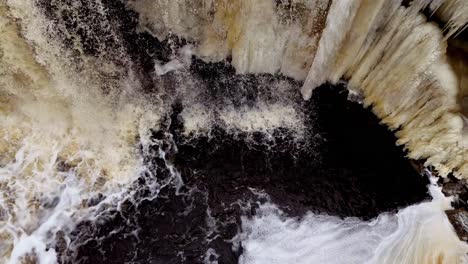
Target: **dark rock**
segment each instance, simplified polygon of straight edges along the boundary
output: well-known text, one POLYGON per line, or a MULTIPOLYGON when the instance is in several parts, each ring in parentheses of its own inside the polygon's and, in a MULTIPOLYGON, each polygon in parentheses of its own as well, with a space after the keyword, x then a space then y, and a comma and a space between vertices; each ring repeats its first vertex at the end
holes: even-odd
POLYGON ((460 209, 456 209, 454 210, 450 210, 446 211, 446 213, 456 232, 459 238, 464 241, 468 241, 468 213, 466 210, 460 209))
POLYGON ((468 186, 467 188, 466 183, 464 180, 460 180, 456 178, 452 175, 450 175, 446 178, 442 179, 442 189, 443 193, 447 196, 452 196, 454 197, 454 201, 452 204, 455 208, 460 209, 468 209, 468 186))
POLYGON ((447 216, 454 228, 459 238, 464 241, 468 241, 468 188, 465 181, 457 179, 453 175, 449 175, 448 177, 441 179, 442 192, 443 192, 445 196, 450 196, 454 198, 452 205, 455 209, 446 211, 447 216))

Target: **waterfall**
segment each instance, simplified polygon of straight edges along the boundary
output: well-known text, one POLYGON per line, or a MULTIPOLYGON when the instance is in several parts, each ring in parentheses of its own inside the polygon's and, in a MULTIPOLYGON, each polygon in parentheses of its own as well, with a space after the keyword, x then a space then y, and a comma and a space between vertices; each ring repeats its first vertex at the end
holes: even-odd
MULTIPOLYGON (((252 150, 289 152, 292 158, 307 152, 311 164, 319 164, 327 135, 321 133, 311 99, 322 86, 345 86, 349 95, 371 111, 397 138, 395 143, 404 149, 408 159, 419 161, 443 181, 452 175, 464 183, 468 178, 468 43, 465 36, 468 23, 468 3, 463 0, 292 0, 201 0, 193 1, 175 0, 91 0, 0 0, 0 263, 69 263, 81 258, 81 250, 102 230, 100 226, 133 207, 137 217, 139 205, 168 197, 187 207, 176 214, 187 216, 200 205, 206 215, 207 234, 214 234, 231 223, 237 222, 238 233, 222 242, 233 246, 241 263, 467 263, 468 246, 459 239, 443 211, 451 209, 452 198, 445 197, 433 177, 429 189, 432 198, 409 206, 395 205, 394 211, 381 213, 373 219, 339 218, 309 207, 302 217, 291 215, 267 195, 258 195, 258 186, 238 197, 243 216, 223 219, 210 208, 211 196, 195 183, 217 181, 197 174, 201 170, 181 162, 176 155, 188 155, 201 146, 209 146, 220 135, 247 143, 245 153, 252 150), (258 213, 250 215, 247 205, 258 213)), ((222 263, 223 253, 208 245, 217 237, 208 235, 202 247, 211 247, 193 263, 222 263)), ((127 232, 139 240, 144 229, 135 222, 127 220, 128 229, 117 227, 111 233, 127 232)))

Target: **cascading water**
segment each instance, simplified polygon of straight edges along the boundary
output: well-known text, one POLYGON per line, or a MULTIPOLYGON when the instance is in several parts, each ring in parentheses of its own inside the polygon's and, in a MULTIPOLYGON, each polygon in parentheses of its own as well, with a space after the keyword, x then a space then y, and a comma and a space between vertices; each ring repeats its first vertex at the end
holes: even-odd
POLYGON ((459 179, 458 186, 464 189, 468 175, 468 127, 467 123, 468 73, 468 45, 465 28, 468 22, 468 3, 462 0, 416 0, 412 1, 362 0, 232 0, 167 1, 163 0, 0 0, 0 263, 394 263, 468 263, 468 245, 460 240, 445 213, 459 197, 445 197, 438 185, 449 181, 446 176, 459 179), (418 173, 407 159, 427 167, 418 173), (383 126, 395 131, 396 139, 383 126))
POLYGON ((285 217, 283 212, 274 205, 267 203, 261 205, 257 216, 252 219, 244 218, 242 222, 243 231, 235 239, 243 242, 244 252, 240 259, 240 263, 456 263, 461 261, 460 253, 467 249, 460 244, 457 238, 444 235, 451 225, 445 217, 444 210, 450 207, 450 199, 445 198, 437 187, 429 186, 433 197, 432 201, 408 207, 400 211, 395 215, 382 214, 373 221, 365 222, 355 218, 341 219, 325 215, 307 214, 301 219, 285 217))

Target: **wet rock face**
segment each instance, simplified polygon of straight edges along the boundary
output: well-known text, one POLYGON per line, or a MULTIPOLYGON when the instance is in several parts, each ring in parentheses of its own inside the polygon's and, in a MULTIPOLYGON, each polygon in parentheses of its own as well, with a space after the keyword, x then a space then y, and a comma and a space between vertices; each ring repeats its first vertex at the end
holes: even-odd
POLYGON ((452 206, 456 209, 445 211, 456 232, 459 238, 464 241, 468 241, 468 188, 463 180, 461 181, 450 175, 450 176, 442 180, 442 190, 444 195, 453 197, 454 199, 452 206))
MULTIPOLYGON (((254 215, 259 202, 264 202, 267 195, 291 216, 300 216, 309 211, 341 216, 356 216, 365 219, 372 218, 385 211, 392 211, 428 198, 425 187, 427 183, 404 157, 404 153, 394 144, 395 140, 391 132, 386 130, 371 113, 358 104, 347 101, 347 93, 343 87, 324 86, 316 90, 311 101, 301 103, 306 112, 305 123, 312 132, 303 141, 297 142, 293 131, 286 129, 277 129, 270 135, 259 133, 233 133, 220 127, 213 128, 209 136, 190 137, 182 134, 184 125, 180 115, 184 107, 176 103, 168 117, 167 128, 153 133, 155 144, 145 159, 151 174, 143 174, 135 184, 133 197, 121 203, 120 210, 113 209, 94 222, 83 222, 77 227, 72 245, 78 250, 65 252, 63 262, 100 263, 207 263, 216 260, 220 263, 236 263, 242 251, 242 245, 234 244, 231 239, 239 232, 241 215, 254 215), (178 189, 178 181, 170 169, 171 165, 179 172, 184 184, 178 189), (156 192, 148 186, 155 186, 155 181, 159 184, 156 192), (166 153, 165 158, 161 157, 159 149, 166 153)), ((219 71, 214 71, 205 78, 219 79, 219 71)), ((193 74, 198 74, 200 64, 191 69, 193 74)), ((301 101, 299 91, 296 97, 301 101)))
POLYGON ((457 208, 463 208, 468 209, 468 187, 461 181, 454 177, 450 175, 450 176, 442 180, 442 190, 445 195, 454 197, 453 207, 457 208))
POLYGON ((466 210, 462 209, 457 209, 453 210, 445 211, 456 232, 459 238, 464 241, 468 241, 468 213, 466 210))

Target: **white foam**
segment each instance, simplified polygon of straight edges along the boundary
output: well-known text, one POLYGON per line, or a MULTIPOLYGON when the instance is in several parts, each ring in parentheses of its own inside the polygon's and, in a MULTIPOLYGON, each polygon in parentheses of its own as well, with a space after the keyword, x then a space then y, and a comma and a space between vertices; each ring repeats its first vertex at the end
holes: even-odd
POLYGON ((163 75, 167 74, 169 72, 189 68, 191 63, 191 59, 193 54, 192 47, 189 45, 182 47, 178 52, 178 57, 170 61, 165 64, 161 64, 160 62, 155 62, 155 70, 156 74, 160 76, 163 75))
POLYGON ((242 231, 235 240, 243 245, 243 253, 239 260, 241 264, 323 264, 334 263, 361 264, 365 263, 374 264, 398 263, 399 264, 429 263, 445 264, 467 263, 468 245, 459 240, 445 214, 444 210, 449 209, 451 199, 444 197, 439 187, 431 185, 430 190, 434 200, 405 208, 395 214, 385 213, 371 221, 363 221, 356 218, 341 219, 336 217, 309 213, 299 219, 286 216, 276 205, 269 203, 261 204, 257 214, 254 218, 242 217, 242 231))
POLYGON ((220 255, 216 253, 215 249, 209 248, 206 253, 205 256, 204 260, 204 264, 218 264, 218 259, 220 255))
POLYGON ((181 116, 184 121, 184 134, 188 135, 191 134, 207 133, 211 128, 214 121, 213 113, 200 104, 196 104, 192 105, 189 105, 184 108, 181 114, 181 116))
MULTIPOLYGON (((56 263, 55 236, 60 229, 66 237, 74 224, 92 214, 96 208, 89 207, 86 201, 98 194, 106 195, 108 203, 123 197, 125 190, 142 170, 141 160, 137 150, 137 143, 148 144, 149 128, 157 124, 158 113, 151 103, 145 100, 136 90, 139 85, 128 72, 101 57, 100 61, 84 56, 71 56, 70 51, 60 45, 61 41, 54 38, 48 21, 33 2, 12 0, 6 5, 5 0, 0 2, 0 127, 0 263, 18 263, 27 258, 43 263, 56 263), (103 80, 110 75, 119 76, 114 79, 103 80), (104 88, 109 88, 107 96, 103 92, 104 88)), ((100 1, 93 4, 100 12, 100 1)))
POLYGON ((170 32, 195 42, 195 53, 207 61, 219 61, 231 57, 232 64, 238 73, 280 73, 304 82, 301 92, 306 100, 311 97, 313 89, 327 82, 335 83, 342 79, 348 80, 352 90, 362 92, 364 106, 371 106, 375 114, 392 130, 403 128, 403 132, 396 134, 399 138, 398 144, 404 144, 411 158, 425 160, 444 177, 451 172, 458 178, 468 178, 467 130, 463 124, 463 100, 456 97, 466 95, 463 73, 453 77, 453 70, 446 60, 447 39, 461 31, 468 24, 468 2, 464 0, 415 0, 408 6, 402 6, 402 1, 362 0, 296 0, 285 6, 272 0, 207 1, 132 1, 131 5, 140 15, 140 25, 162 39, 170 32), (445 23, 445 28, 440 28, 434 23, 427 22, 427 18, 420 12, 428 8, 445 23))
MULTIPOLYGON (((64 24, 53 24, 36 5, 36 1, 2 0, 0 6, 0 262, 15 262, 34 251, 40 263, 54 263, 53 236, 58 229, 68 229, 92 211, 81 203, 99 193, 107 195, 107 201, 121 199, 126 187, 144 170, 136 147, 139 143, 144 153, 152 143, 149 139, 149 128, 158 122, 160 109, 138 92, 141 87, 135 76, 123 45, 107 47, 105 43, 96 43, 100 55, 96 57, 85 55, 82 44, 76 41, 66 48, 58 32, 67 28, 64 24), (57 198, 59 203, 53 206, 44 206, 57 198)), ((374 110, 391 128, 403 126, 399 133, 399 143, 407 145, 412 158, 425 158, 443 174, 456 170, 459 177, 468 177, 467 136, 462 134, 463 120, 456 112, 456 80, 446 62, 444 36, 436 26, 424 22, 424 18, 416 14, 419 8, 400 8, 382 30, 383 36, 375 37, 374 27, 364 23, 366 19, 358 20, 365 30, 358 28, 353 32, 370 52, 368 57, 361 48, 358 58, 364 63, 352 62, 349 53, 339 73, 333 72, 334 58, 352 25, 349 21, 360 4, 368 1, 334 1, 326 19, 329 1, 322 0, 316 5, 308 3, 303 6, 307 12, 286 22, 282 20, 273 0, 215 1, 156 1, 142 0, 129 3, 140 13, 140 25, 161 39, 172 33, 201 44, 194 51, 215 60, 221 60, 232 54, 234 67, 240 72, 282 72, 300 80, 306 78, 307 68, 314 62, 308 76, 313 85, 305 88, 305 95, 332 75, 335 80, 342 74, 359 73, 345 76, 365 91, 364 103, 377 105, 374 110), (327 29, 324 34, 308 31, 314 22, 327 20, 327 29), (320 37, 319 55, 315 56, 320 37)), ((349 239, 330 244, 327 249, 343 251, 352 261, 363 255, 376 257, 383 264, 391 254, 402 263, 408 261, 405 249, 417 258, 445 256, 449 261, 464 249, 456 239, 443 213, 447 205, 444 199, 435 197, 433 201, 401 210, 396 216, 384 215, 372 222, 309 215, 300 220, 287 218, 271 205, 260 218, 245 221, 245 230, 253 230, 254 237, 245 232, 247 249, 242 261, 254 261, 249 254, 263 248, 270 256, 258 251, 255 256, 269 258, 276 257, 286 262, 295 256, 299 262, 316 253, 308 250, 307 244, 315 234, 320 242, 327 237, 339 237, 346 233, 349 239), (283 234, 303 246, 293 247, 294 243, 270 245, 275 251, 267 250, 261 236, 277 240, 283 234), (373 255, 357 244, 356 239, 374 249, 373 255), (272 230, 259 225, 263 220, 272 230), (305 238, 297 229, 311 236, 305 238), (355 254, 355 250, 363 251, 362 255, 355 254), (287 247, 287 251, 274 255, 287 247)), ((285 102, 236 108, 227 106, 215 113, 228 129, 253 132, 285 127, 300 132, 303 128, 299 111, 285 102)), ((447 21, 450 36, 466 25, 466 1, 433 1, 432 8, 440 7, 439 15, 447 21)), ((206 108, 195 106, 183 111, 187 131, 204 131, 212 125, 214 117, 206 108)), ((181 49, 178 57, 166 64, 156 64, 154 73, 161 75, 190 66, 192 48, 181 49)), ((121 41, 112 24, 103 18, 100 25, 111 30, 107 37, 116 43, 121 41)), ((102 18, 106 17, 104 5, 100 0, 88 2, 102 18)), ((61 11, 79 17, 81 10, 74 5, 63 5, 61 11)), ((420 0, 417 5, 426 6, 430 1, 420 0)), ((330 255, 320 252, 318 258, 326 259, 330 255)))
POLYGON ((232 107, 225 107, 220 112, 220 118, 226 125, 228 129, 237 129, 241 131, 250 132, 258 131, 267 132, 271 131, 277 128, 289 128, 297 133, 298 137, 303 131, 304 125, 300 113, 291 105, 285 105, 281 103, 265 104, 267 103, 260 103, 252 107, 245 106, 239 109, 232 107))

